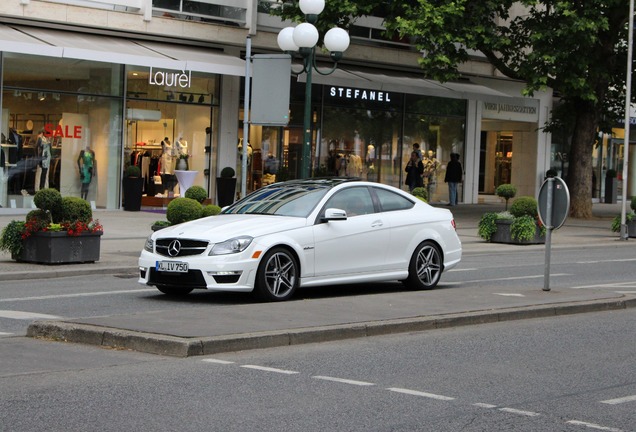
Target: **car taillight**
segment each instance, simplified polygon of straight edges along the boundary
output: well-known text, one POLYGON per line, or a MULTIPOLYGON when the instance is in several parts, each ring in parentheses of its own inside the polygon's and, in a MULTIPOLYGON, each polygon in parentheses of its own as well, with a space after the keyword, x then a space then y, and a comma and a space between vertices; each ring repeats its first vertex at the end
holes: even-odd
POLYGON ((452 227, 456 230, 456 224, 454 219, 452 219, 451 222, 452 227))

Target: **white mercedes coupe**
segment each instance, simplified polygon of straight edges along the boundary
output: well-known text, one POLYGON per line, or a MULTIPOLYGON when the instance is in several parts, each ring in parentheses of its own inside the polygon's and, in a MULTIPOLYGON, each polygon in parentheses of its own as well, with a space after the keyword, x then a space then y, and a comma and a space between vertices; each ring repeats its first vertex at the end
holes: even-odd
POLYGON ((453 215, 448 209, 436 208, 395 187, 349 178, 336 178, 299 180, 277 183, 261 188, 222 210, 220 214, 161 229, 148 238, 139 259, 139 283, 152 286, 169 295, 185 295, 196 289, 219 291, 253 292, 263 300, 280 301, 289 299, 299 287, 400 280, 411 289, 433 289, 438 283, 443 271, 453 268, 460 262, 462 251, 461 243, 456 233, 453 215))

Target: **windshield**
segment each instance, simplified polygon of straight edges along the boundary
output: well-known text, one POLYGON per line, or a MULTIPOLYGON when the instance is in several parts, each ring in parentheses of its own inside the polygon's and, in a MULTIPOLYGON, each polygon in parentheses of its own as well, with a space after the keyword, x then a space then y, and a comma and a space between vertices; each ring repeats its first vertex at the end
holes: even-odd
POLYGON ((254 192, 243 199, 235 203, 223 211, 224 214, 261 214, 300 217, 307 217, 330 188, 323 185, 297 185, 273 185, 254 192))

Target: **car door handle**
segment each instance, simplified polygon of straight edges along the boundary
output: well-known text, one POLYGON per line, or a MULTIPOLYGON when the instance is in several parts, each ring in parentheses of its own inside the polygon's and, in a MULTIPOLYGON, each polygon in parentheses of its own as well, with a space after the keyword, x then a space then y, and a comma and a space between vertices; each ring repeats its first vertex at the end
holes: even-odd
POLYGON ((373 222, 372 221, 371 227, 379 227, 383 226, 383 222, 381 220, 377 220, 373 222))

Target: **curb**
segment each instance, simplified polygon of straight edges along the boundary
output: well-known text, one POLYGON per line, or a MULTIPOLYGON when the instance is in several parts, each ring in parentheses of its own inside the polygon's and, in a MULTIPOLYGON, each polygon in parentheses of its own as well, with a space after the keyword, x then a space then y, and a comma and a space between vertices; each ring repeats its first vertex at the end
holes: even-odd
POLYGON ((117 349, 125 349, 164 356, 185 357, 285 346, 412 332, 472 325, 593 312, 618 310, 636 307, 636 297, 625 296, 621 299, 605 299, 574 303, 530 306, 487 311, 479 311, 463 313, 335 325, 220 336, 191 338, 165 335, 62 321, 37 321, 28 326, 27 337, 100 346, 117 349))

